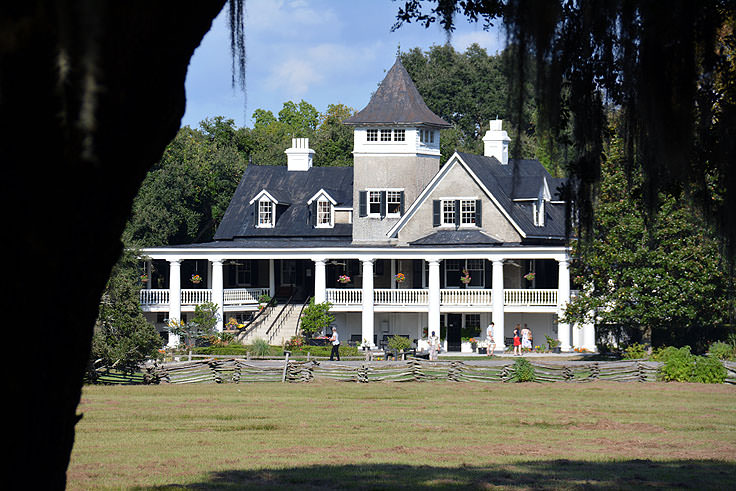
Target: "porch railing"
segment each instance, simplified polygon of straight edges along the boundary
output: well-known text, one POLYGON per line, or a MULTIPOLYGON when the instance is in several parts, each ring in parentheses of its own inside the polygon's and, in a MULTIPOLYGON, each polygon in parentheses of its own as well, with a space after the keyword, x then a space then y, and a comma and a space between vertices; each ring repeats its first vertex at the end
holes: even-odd
POLYGON ((557 289, 504 289, 505 301, 505 305, 553 306, 557 306, 557 289))
POLYGON ((169 304, 169 289, 142 289, 139 294, 139 300, 141 305, 169 304))
POLYGON ((440 291, 441 305, 459 305, 463 306, 472 305, 492 305, 492 291, 484 289, 443 289, 440 291))
POLYGON ((269 295, 270 291, 269 288, 240 288, 236 289, 224 289, 224 305, 232 305, 253 304, 258 303, 259 298, 264 295, 269 295))
POLYGON ((212 301, 212 289, 181 289, 181 305, 198 305, 203 303, 212 301))
POLYGON ((428 305, 428 290, 420 289, 374 289, 374 303, 377 305, 399 305, 403 306, 410 305, 428 305))
POLYGON ((345 289, 339 288, 337 289, 326 289, 326 297, 327 301, 335 305, 358 305, 362 304, 362 289, 345 289))

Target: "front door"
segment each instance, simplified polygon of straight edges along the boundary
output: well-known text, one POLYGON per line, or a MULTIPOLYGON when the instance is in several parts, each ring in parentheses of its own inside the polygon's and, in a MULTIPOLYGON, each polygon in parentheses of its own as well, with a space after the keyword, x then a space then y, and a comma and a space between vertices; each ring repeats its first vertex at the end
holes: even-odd
POLYGON ((447 314, 447 350, 457 352, 461 351, 461 338, 462 318, 461 314, 451 314, 447 314))

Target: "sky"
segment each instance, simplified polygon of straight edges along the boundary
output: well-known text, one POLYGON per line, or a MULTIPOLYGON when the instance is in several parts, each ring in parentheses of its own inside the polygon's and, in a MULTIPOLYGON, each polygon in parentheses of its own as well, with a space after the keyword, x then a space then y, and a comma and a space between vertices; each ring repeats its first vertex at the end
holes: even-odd
MULTIPOLYGON (((277 115, 284 102, 305 100, 323 113, 329 104, 341 103, 358 110, 364 107, 394 61, 399 47, 403 53, 415 47, 426 50, 433 45, 443 45, 447 40, 447 34, 436 24, 427 29, 417 24, 406 24, 395 32, 390 31, 403 0, 246 0, 245 35, 247 53, 246 94, 231 85, 231 66, 227 6, 215 20, 211 29, 193 55, 187 74, 186 85, 187 106, 182 125, 197 127, 202 119, 223 116, 234 120, 236 126, 251 126, 250 118, 255 109, 267 109, 277 115)), ((496 27, 486 33, 480 24, 471 24, 459 16, 450 41, 457 51, 463 51, 475 41, 492 55, 504 47, 504 34, 496 27)))

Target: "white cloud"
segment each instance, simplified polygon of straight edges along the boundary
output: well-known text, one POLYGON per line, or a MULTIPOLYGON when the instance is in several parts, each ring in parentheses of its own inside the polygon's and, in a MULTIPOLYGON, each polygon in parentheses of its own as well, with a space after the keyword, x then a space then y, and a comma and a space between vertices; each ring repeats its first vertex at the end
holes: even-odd
POLYGON ((476 43, 486 50, 491 55, 503 49, 505 41, 504 35, 500 33, 500 30, 488 31, 477 30, 479 31, 470 31, 459 34, 453 34, 451 42, 455 49, 463 53, 471 44, 476 43))
POLYGON ((313 2, 307 2, 303 0, 249 0, 246 4, 246 38, 249 32, 264 32, 276 37, 297 37, 307 35, 314 29, 328 27, 332 29, 338 28, 341 24, 333 8, 316 8, 312 6, 313 2))

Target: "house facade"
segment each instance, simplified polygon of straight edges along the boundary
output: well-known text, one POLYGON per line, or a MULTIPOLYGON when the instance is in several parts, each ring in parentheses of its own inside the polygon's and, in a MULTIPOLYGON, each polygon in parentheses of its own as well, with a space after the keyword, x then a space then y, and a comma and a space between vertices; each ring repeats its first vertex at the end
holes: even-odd
MULTIPOLYGON (((398 58, 366 107, 344 123, 354 128, 354 167, 314 167, 308 140, 295 138, 287 151, 288 166, 248 165, 212 242, 142 250, 150 280, 141 292, 141 304, 149 320, 163 330, 169 320, 185 320, 199 302, 212 301, 220 310, 219 330, 227 318, 246 319, 258 309, 258 298, 264 294, 300 304, 311 296, 317 302, 330 301, 340 339, 356 344, 382 346, 391 335, 404 335, 420 344, 433 331, 441 335, 447 351, 463 351, 465 338, 484 339, 488 323, 495 322, 496 350, 502 350, 516 325, 527 325, 533 332, 535 345, 544 345, 545 335, 560 340, 563 352, 578 347, 595 350, 594 326, 572 326, 556 321, 570 299, 569 249, 565 240, 565 205, 559 194, 565 180, 552 178, 538 161, 508 159, 509 138, 499 120, 492 121, 484 137, 484 156, 456 152, 443 166, 440 160, 440 130, 451 126, 429 110, 398 58)), ((179 339, 171 335, 168 343, 175 346, 179 339)))

